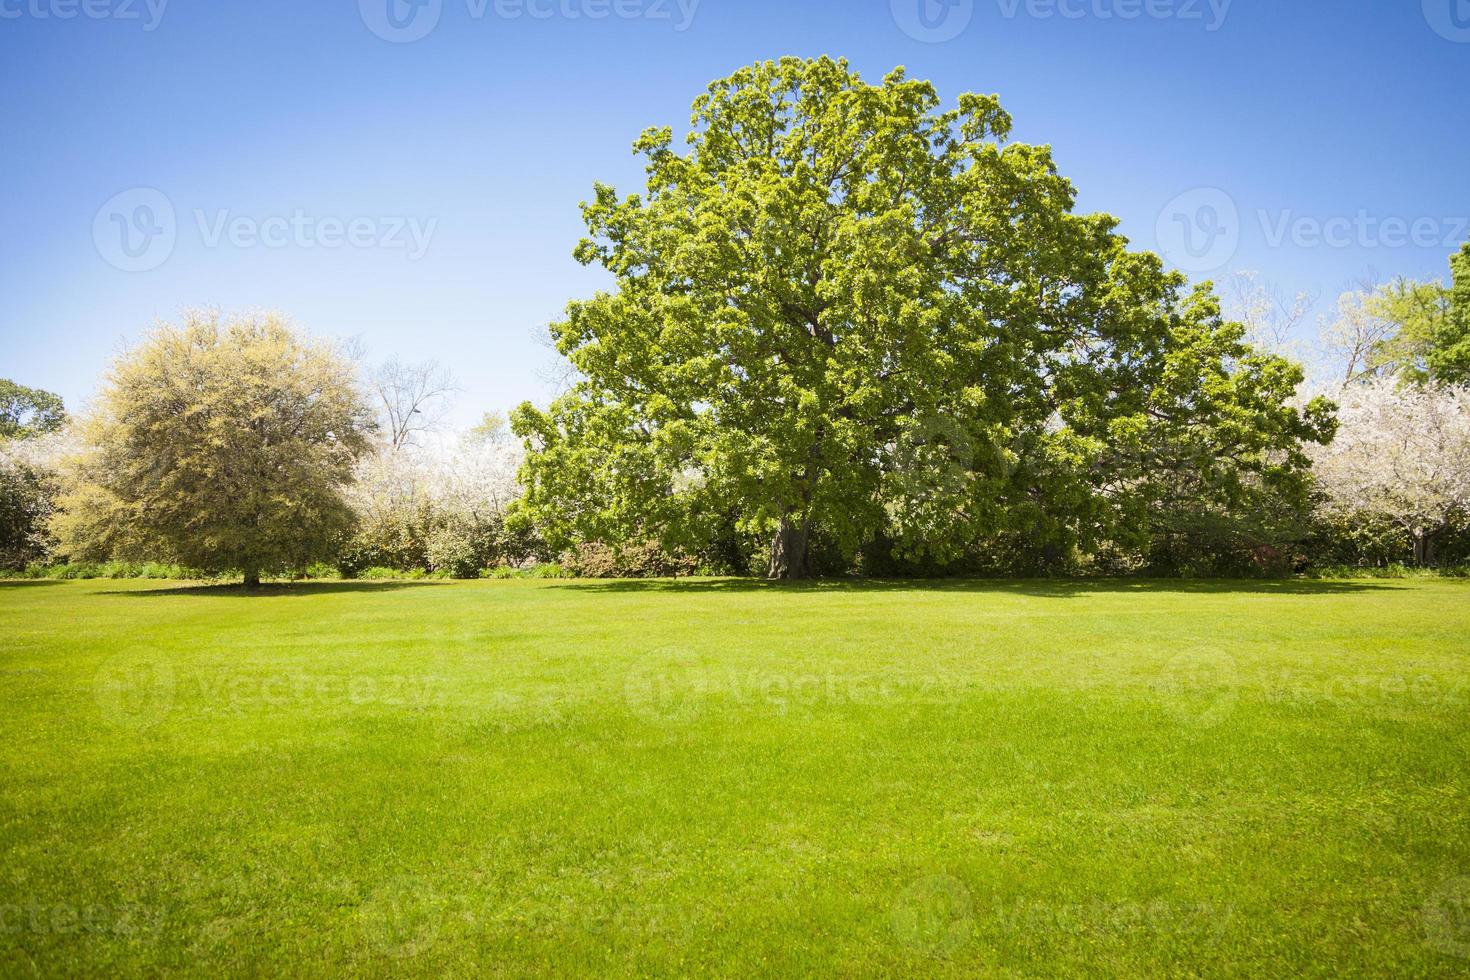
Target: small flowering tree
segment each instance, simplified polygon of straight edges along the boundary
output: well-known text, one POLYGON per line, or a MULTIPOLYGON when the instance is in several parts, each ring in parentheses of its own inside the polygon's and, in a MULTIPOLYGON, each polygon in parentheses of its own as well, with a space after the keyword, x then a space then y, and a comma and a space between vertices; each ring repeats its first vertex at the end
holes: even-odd
POLYGON ((53 529, 61 552, 73 558, 162 558, 207 571, 240 570, 246 587, 258 586, 263 574, 302 567, 329 555, 353 522, 343 494, 360 459, 368 453, 375 427, 370 407, 360 391, 355 367, 337 346, 303 335, 279 314, 225 316, 213 311, 192 311, 176 326, 164 324, 116 361, 106 377, 95 410, 78 425, 84 451, 68 463, 53 529))
POLYGON ((1324 496, 1323 509, 1327 517, 1385 521, 1402 529, 1412 539, 1416 564, 1432 564, 1436 539, 1448 529, 1470 516, 1470 390, 1464 387, 1406 386, 1393 379, 1378 379, 1347 387, 1340 396, 1339 433, 1332 444, 1314 449, 1315 473, 1324 496))

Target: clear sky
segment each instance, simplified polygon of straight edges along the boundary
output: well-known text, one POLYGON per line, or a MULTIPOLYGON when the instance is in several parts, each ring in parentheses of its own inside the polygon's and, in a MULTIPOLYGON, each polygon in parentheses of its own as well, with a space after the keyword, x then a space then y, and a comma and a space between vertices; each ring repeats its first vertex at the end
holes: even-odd
POLYGON ((628 146, 645 126, 687 124, 689 104, 708 82, 752 61, 788 54, 844 56, 873 81, 898 64, 934 82, 948 103, 962 91, 997 92, 1016 119, 1016 139, 1053 145, 1060 169, 1079 186, 1081 209, 1112 212, 1138 247, 1161 250, 1180 267, 1216 278, 1248 268, 1287 291, 1320 293, 1319 312, 1360 274, 1444 276, 1450 251, 1470 234, 1470 0, 73 0, 0 0, 0 205, 8 232, 0 241, 0 375, 83 402, 109 358, 155 321, 188 306, 283 309, 316 334, 363 337, 372 358, 437 359, 453 367, 463 386, 456 421, 546 395, 549 354, 537 340, 568 299, 595 291, 602 279, 570 258, 581 229, 577 206, 597 179, 633 192, 642 173, 628 146))

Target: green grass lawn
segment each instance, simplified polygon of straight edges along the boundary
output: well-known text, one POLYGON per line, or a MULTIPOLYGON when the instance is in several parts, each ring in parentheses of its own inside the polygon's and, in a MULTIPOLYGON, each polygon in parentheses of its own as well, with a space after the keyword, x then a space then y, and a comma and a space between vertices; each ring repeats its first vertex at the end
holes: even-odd
POLYGON ((798 588, 746 582, 321 584, 267 589, 263 595, 147 582, 0 583, 0 975, 196 974, 806 974, 1465 975, 1470 972, 1470 584, 1450 582, 836 584, 798 588))

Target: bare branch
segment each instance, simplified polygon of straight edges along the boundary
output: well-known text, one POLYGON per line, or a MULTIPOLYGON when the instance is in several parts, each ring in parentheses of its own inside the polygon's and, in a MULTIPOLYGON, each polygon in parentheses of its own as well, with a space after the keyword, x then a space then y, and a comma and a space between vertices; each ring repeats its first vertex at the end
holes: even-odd
POLYGON ((408 365, 394 358, 373 372, 371 382, 383 415, 383 427, 391 448, 397 449, 416 444, 419 436, 435 430, 441 425, 451 406, 451 396, 459 390, 452 373, 434 360, 408 365))

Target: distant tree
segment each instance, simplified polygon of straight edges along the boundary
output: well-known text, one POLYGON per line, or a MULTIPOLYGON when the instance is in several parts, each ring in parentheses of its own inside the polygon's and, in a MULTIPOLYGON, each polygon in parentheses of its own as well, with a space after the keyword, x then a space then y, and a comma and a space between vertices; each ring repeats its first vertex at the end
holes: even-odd
POLYGON ((1375 351, 1374 367, 1413 383, 1470 384, 1470 242, 1451 258, 1452 282, 1448 288, 1439 281, 1396 280, 1380 288, 1369 300, 1367 306, 1371 314, 1392 326, 1392 335, 1381 343, 1375 351))
POLYGON ((513 438, 506 417, 498 412, 487 412, 482 415, 481 421, 466 433, 466 440, 488 443, 503 443, 513 438))
POLYGON ((420 436, 437 429, 449 410, 449 398, 457 389, 452 373, 433 360, 409 365, 394 358, 373 372, 371 384, 380 406, 383 433, 390 447, 396 449, 416 444, 420 436))
POLYGON ((46 559, 54 549, 55 541, 49 526, 58 490, 57 476, 59 461, 70 449, 64 430, 22 439, 0 440, 0 568, 21 569, 30 563, 46 559))
POLYGON ((60 453, 62 431, 67 419, 60 396, 0 378, 0 568, 19 569, 31 562, 45 559, 55 544, 49 528, 57 491, 55 462, 60 453))
POLYGON ((794 579, 811 573, 814 535, 846 555, 881 535, 898 551, 950 560, 979 541, 1007 534, 1042 549, 1116 532, 1106 522, 1148 520, 1108 438, 1117 431, 1146 438, 1151 424, 1181 435, 1192 458, 1218 442, 1217 467, 1304 466, 1297 440, 1315 431, 1315 421, 1279 402, 1286 362, 1250 352, 1217 309, 1152 255, 1129 252, 1111 216, 1072 214, 1076 194, 1043 147, 1007 143, 1012 121, 992 96, 966 94, 944 112, 932 86, 895 71, 877 85, 866 84, 841 61, 787 59, 750 66, 715 84, 694 103, 688 153, 675 152, 671 128, 649 129, 635 145, 647 158, 647 193, 624 198, 602 184, 582 210, 589 234, 575 254, 614 276, 615 290, 571 305, 552 335, 573 369, 571 390, 544 411, 525 404, 513 415, 513 428, 527 443, 526 506, 554 543, 658 543, 699 553, 722 528, 769 541, 768 575, 794 579))
POLYGON ((1369 278, 1355 288, 1339 295, 1334 314, 1323 321, 1320 333, 1320 345, 1326 371, 1325 386, 1335 390, 1363 379, 1387 373, 1381 352, 1398 331, 1397 325, 1380 314, 1373 301, 1381 287, 1369 278))
POLYGON ((342 495, 357 462, 368 450, 374 427, 371 410, 359 392, 354 368, 334 347, 296 334, 279 315, 222 319, 216 313, 188 314, 180 327, 163 325, 111 367, 95 414, 80 427, 86 450, 69 473, 55 526, 64 552, 81 557, 165 557, 206 571, 242 570, 247 587, 257 585, 263 572, 299 567, 329 556, 350 528, 352 515, 342 495))
POLYGON ((1230 279, 1228 314, 1245 325, 1245 341, 1257 349, 1272 354, 1289 356, 1295 353, 1301 339, 1295 336, 1298 326, 1318 300, 1316 294, 1300 293, 1288 298, 1278 286, 1262 282, 1258 273, 1253 271, 1241 271, 1230 279))
POLYGON ((1331 444, 1315 450, 1315 473, 1325 496, 1323 507, 1329 517, 1388 522, 1402 529, 1413 542, 1414 560, 1420 564, 1433 564, 1436 541, 1444 532, 1470 516, 1470 388, 1431 385, 1405 386, 1388 376, 1352 386, 1341 392, 1338 435, 1331 444))
POLYGON ((1416 383, 1449 380, 1441 374, 1440 346, 1449 338, 1452 324, 1450 294, 1440 282, 1397 279, 1382 286, 1367 302, 1370 313, 1392 325, 1394 333, 1375 350, 1373 367, 1381 373, 1394 374, 1404 380, 1416 383))
POLYGON ((62 399, 53 393, 20 385, 10 380, 0 379, 0 439, 31 437, 57 431, 64 425, 66 418, 62 399))

